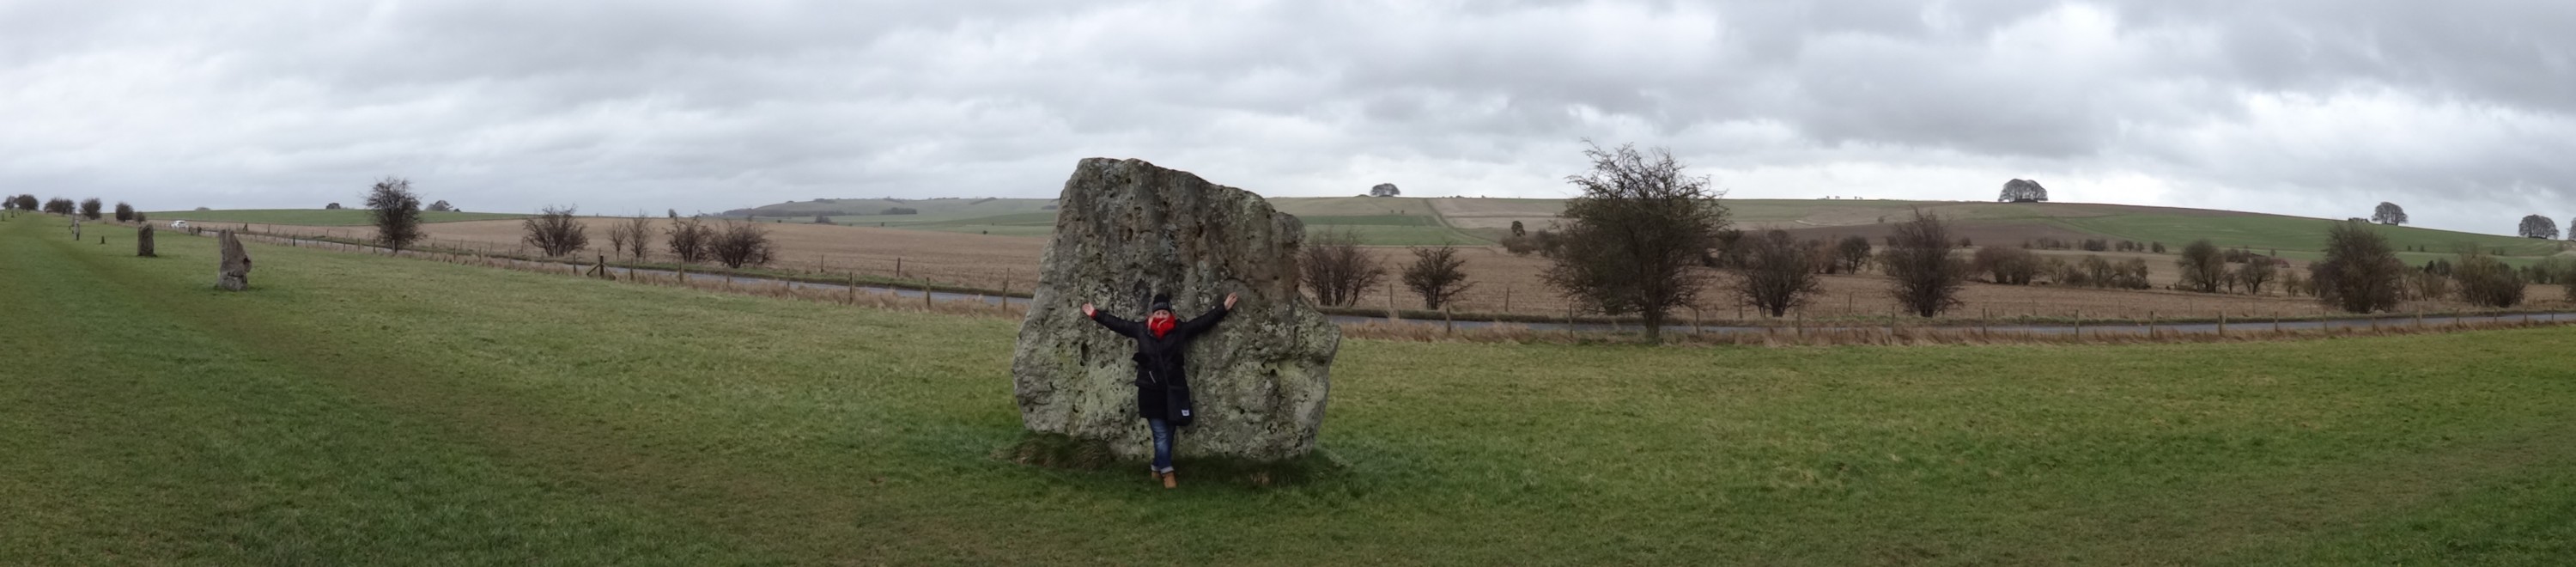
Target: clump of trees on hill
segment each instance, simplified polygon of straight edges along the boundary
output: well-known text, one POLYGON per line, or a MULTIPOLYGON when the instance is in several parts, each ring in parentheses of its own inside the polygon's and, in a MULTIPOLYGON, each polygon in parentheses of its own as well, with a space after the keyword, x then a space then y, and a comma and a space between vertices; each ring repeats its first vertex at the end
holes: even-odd
POLYGON ((2408 220, 2406 213, 2400 206, 2390 202, 2381 202, 2375 209, 2371 221, 2380 224, 2393 226, 2406 224, 2408 220))
POLYGON ((129 203, 119 202, 113 207, 113 218, 120 222, 128 222, 136 220, 137 214, 134 208, 129 203))
POLYGON ((1566 178, 1583 192, 1566 202, 1557 243, 1546 248, 1551 264, 1542 278, 1568 298, 1589 304, 1606 315, 1638 315, 1649 342, 1660 341, 1661 326, 1672 309, 1694 305, 1707 280, 1699 265, 1727 220, 1727 209, 1717 201, 1724 193, 1711 188, 1709 178, 1684 175, 1684 167, 1664 148, 1642 153, 1629 144, 1608 150, 1591 144, 1583 153, 1591 163, 1590 171, 1566 178))
POLYGON ((2012 179, 2004 185, 1998 200, 2002 202, 2044 202, 2048 200, 2047 190, 2034 180, 2012 179))
POLYGON ((94 197, 83 200, 79 204, 79 214, 84 217, 91 220, 97 220, 103 217, 103 206, 100 199, 94 197))
POLYGON ((2532 214, 2521 219, 2517 234, 2525 238, 2542 239, 2554 239, 2558 237, 2559 231, 2555 221, 2542 215, 2532 214))
POLYGON ((366 203, 370 211, 371 224, 378 230, 376 240, 379 245, 398 253, 424 237, 421 227, 421 205, 418 196, 412 192, 410 182, 406 179, 388 176, 370 187, 366 203))
POLYGON ((70 199, 59 197, 47 199, 43 207, 44 212, 68 216, 77 214, 76 203, 70 199))

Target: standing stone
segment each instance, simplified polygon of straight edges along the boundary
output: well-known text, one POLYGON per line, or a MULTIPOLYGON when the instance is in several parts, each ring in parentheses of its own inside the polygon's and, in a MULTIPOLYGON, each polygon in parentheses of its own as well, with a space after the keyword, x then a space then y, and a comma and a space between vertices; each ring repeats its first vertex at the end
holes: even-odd
POLYGON ((137 255, 141 257, 156 257, 154 246, 154 228, 148 224, 144 224, 137 231, 137 255))
POLYGON ((1020 332, 1013 363, 1016 400, 1028 430, 1106 442, 1113 452, 1128 459, 1150 457, 1150 434, 1135 405, 1134 341, 1114 334, 1083 317, 1079 305, 1092 301, 1101 311, 1140 321, 1154 292, 1170 293, 1181 317, 1198 317, 1231 292, 1241 295, 1236 311, 1210 333, 1197 338, 1185 355, 1196 411, 1194 426, 1183 428, 1174 451, 1182 457, 1217 456, 1269 461, 1293 458, 1313 449, 1324 413, 1330 365, 1339 345, 1339 330, 1300 294, 1298 255, 1304 234, 1302 220, 1278 212, 1252 192, 1212 184, 1188 172, 1160 168, 1142 160, 1083 159, 1062 190, 1055 233, 1042 258, 1039 282, 1020 332))
POLYGON ((231 230, 219 231, 218 239, 220 243, 222 256, 219 275, 219 287, 231 291, 241 291, 247 287, 247 277, 252 267, 251 260, 240 242, 231 230))

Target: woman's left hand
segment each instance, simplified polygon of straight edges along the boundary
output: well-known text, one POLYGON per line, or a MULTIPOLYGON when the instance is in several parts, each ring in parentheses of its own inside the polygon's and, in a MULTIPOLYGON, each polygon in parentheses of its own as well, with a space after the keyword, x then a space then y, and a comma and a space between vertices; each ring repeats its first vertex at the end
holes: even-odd
POLYGON ((1224 307, 1230 310, 1233 309, 1238 300, 1237 294, 1230 293, 1224 300, 1224 307))

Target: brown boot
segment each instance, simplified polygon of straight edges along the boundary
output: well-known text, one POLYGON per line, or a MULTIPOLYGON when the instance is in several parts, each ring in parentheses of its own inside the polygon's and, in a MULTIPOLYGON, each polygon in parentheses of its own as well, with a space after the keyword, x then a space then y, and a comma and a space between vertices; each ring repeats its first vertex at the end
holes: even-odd
POLYGON ((1176 488, 1176 472, 1162 472, 1160 476, 1164 487, 1168 489, 1176 488))

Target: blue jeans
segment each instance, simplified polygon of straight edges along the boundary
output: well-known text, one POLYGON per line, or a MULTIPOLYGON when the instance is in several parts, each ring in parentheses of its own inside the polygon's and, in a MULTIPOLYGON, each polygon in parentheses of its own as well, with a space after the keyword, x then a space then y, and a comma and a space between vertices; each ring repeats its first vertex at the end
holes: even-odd
POLYGON ((1173 470, 1171 453, 1175 431, 1165 420, 1157 418, 1149 418, 1147 422, 1152 433, 1154 455, 1151 466, 1155 472, 1169 472, 1173 470))

